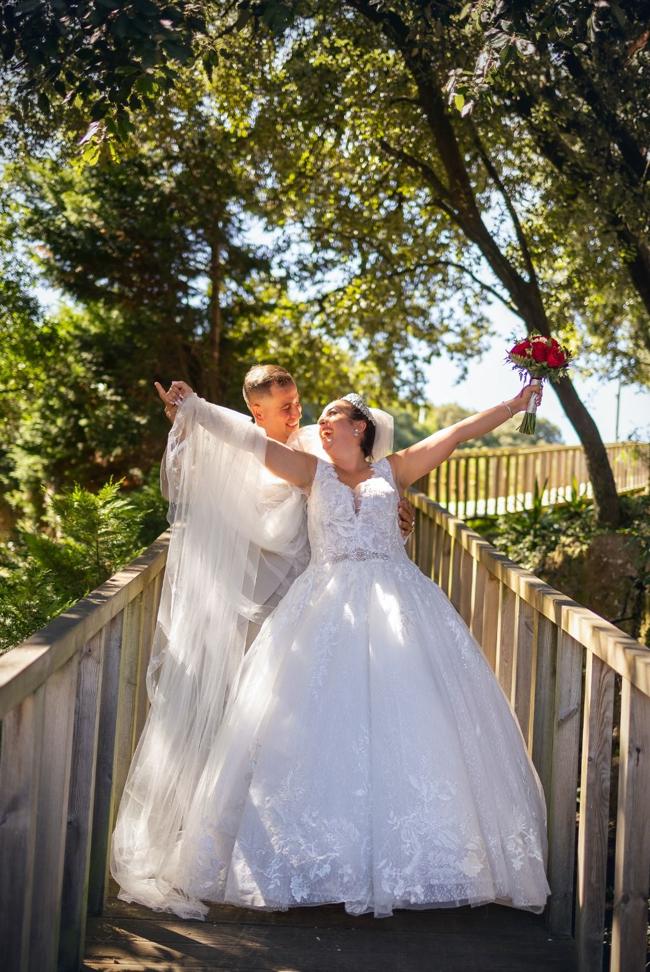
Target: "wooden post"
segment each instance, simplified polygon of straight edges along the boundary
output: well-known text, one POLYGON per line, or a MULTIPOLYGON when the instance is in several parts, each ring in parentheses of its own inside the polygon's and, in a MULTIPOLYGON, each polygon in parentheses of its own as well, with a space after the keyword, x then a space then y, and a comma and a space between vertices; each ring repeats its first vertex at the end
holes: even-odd
POLYGON ((10 711, 2 722, 0 765, 0 936, 3 964, 12 972, 28 972, 29 944, 33 896, 34 860, 37 821, 38 789, 40 772, 44 690, 43 686, 10 711))
POLYGON ((456 609, 460 613, 460 583, 461 573, 460 564, 462 553, 462 548, 459 537, 455 536, 453 539, 453 543, 451 555, 451 560, 448 593, 449 598, 456 609))
POLYGON ((92 915, 101 915, 103 908, 107 879, 107 863, 109 851, 111 830, 111 803, 120 664, 122 645, 123 612, 119 612, 110 623, 104 647, 97 762, 96 771, 88 897, 88 912, 92 915))
POLYGON ((470 515, 468 512, 469 507, 470 491, 469 483, 470 461, 469 457, 464 457, 463 462, 463 513, 463 517, 466 518, 470 515))
POLYGON ((443 534, 441 549, 439 568, 439 573, 437 582, 445 594, 448 594, 450 574, 452 543, 452 536, 445 530, 443 534))
POLYGON ((32 892, 29 972, 56 972, 58 955, 64 858, 67 829, 68 803, 76 690, 78 671, 78 655, 74 655, 65 665, 50 676, 45 685, 40 771, 37 805, 37 826, 34 859, 34 880, 32 892))
POLYGON ((535 652, 536 646, 534 634, 534 628, 535 620, 533 608, 519 597, 518 601, 516 649, 513 677, 513 703, 526 744, 530 752, 532 736, 532 721, 534 709, 535 669, 536 661, 535 652))
POLYGON ((511 470, 512 460, 514 460, 514 455, 508 454, 504 458, 505 467, 504 504, 503 512, 508 513, 510 506, 510 497, 512 480, 511 479, 511 470))
POLYGON ((499 608, 501 593, 501 583, 495 575, 487 570, 486 578, 482 625, 482 638, 481 642, 484 654, 492 669, 496 674, 498 631, 499 633, 499 608))
MULTIPOLYGON (((117 702, 110 811, 109 846, 130 764, 136 744, 135 733, 136 726, 135 721, 137 693, 138 663, 142 632, 142 592, 126 606, 124 613, 117 702)), ((107 853, 105 880, 107 888, 109 881, 107 853)))
POLYGON ((475 639, 482 645, 483 640, 483 627, 484 607, 486 583, 488 571, 478 558, 473 560, 472 587, 470 617, 470 629, 475 639))
POLYGON ((420 569, 426 576, 430 576, 432 554, 431 519, 422 512, 418 528, 417 563, 420 569))
POLYGON ((431 576, 434 581, 440 585, 440 581, 442 566, 443 550, 447 541, 447 534, 437 521, 433 521, 432 528, 435 534, 435 542, 433 552, 432 572, 431 576))
POLYGON ((503 470, 503 459, 501 455, 497 453, 494 460, 495 471, 494 476, 495 480, 494 493, 494 512, 496 516, 500 511, 500 498, 503 494, 502 472, 503 470))
POLYGON ((562 630, 558 635, 556 688, 554 711, 549 830, 549 882, 552 892, 548 906, 548 922, 550 930, 556 934, 570 935, 572 928, 576 825, 576 801, 581 718, 582 659, 583 647, 562 630))
POLYGON ((146 675, 151 653, 151 648, 157 613, 157 584, 161 574, 144 589, 142 597, 142 620, 140 638, 140 650, 138 654, 138 663, 134 719, 134 750, 137 745, 146 720, 149 704, 146 682, 146 675))
POLYGON ((471 621, 472 591, 473 559, 471 555, 465 548, 461 547, 460 562, 460 581, 459 604, 459 612, 468 627, 471 621))
POLYGON ((75 711, 69 805, 61 909, 61 927, 58 964, 58 972, 77 972, 83 961, 86 922, 90 849, 97 757, 99 714, 105 629, 101 629, 83 649, 80 658, 75 711))
POLYGON ((508 699, 512 702, 513 692, 514 647, 516 627, 517 595, 509 588, 504 583, 501 587, 501 596, 499 608, 499 623, 497 643, 496 671, 497 677, 508 699))
POLYGON ((614 688, 615 672, 591 652, 587 652, 583 729, 578 842, 576 930, 579 969, 584 972, 602 967, 603 939, 606 888, 607 849, 612 741, 614 688))
POLYGON ((555 694, 556 690, 556 661, 558 629, 554 623, 544 616, 540 615, 537 620, 536 639, 536 670, 533 724, 532 759, 540 777, 545 793, 550 818, 550 799, 553 751, 555 694))
POLYGON ((614 907, 610 972, 641 972, 645 969, 647 920, 648 882, 650 861, 650 699, 630 683, 627 678, 622 679, 620 737, 620 756, 615 863, 614 907))
POLYGON ((433 483, 433 485, 428 495, 435 501, 439 503, 441 502, 441 467, 439 464, 434 471, 433 478, 429 481, 433 483))

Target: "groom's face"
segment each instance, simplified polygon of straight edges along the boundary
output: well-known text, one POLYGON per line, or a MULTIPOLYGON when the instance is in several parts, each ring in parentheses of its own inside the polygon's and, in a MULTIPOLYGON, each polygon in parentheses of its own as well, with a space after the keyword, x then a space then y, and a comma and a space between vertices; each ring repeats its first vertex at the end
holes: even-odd
POLYGON ((257 424, 264 428, 269 437, 284 443, 299 427, 302 411, 299 393, 295 384, 282 386, 274 384, 267 393, 250 402, 251 411, 257 424))

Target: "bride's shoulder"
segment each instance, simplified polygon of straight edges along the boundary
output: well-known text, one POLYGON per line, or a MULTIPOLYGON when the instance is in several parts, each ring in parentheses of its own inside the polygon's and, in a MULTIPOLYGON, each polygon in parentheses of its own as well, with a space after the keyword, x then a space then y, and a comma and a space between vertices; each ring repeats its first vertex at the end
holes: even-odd
POLYGON ((315 479, 331 473, 334 469, 334 465, 329 459, 325 459, 319 456, 316 456, 316 462, 315 479))

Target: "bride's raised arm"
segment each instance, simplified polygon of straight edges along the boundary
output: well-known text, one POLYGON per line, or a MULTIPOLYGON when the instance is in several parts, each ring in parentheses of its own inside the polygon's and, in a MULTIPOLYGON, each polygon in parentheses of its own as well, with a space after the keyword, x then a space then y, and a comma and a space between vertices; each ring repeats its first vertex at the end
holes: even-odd
POLYGON ((388 457, 400 489, 405 489, 422 476, 434 469, 449 457, 460 443, 482 436, 505 422, 517 412, 525 410, 532 395, 536 393, 541 400, 540 388, 536 385, 527 385, 517 396, 488 409, 470 416, 388 457))
POLYGON ((184 382, 174 381, 164 399, 159 387, 160 396, 177 409, 175 424, 179 423, 178 437, 182 438, 185 433, 183 426, 194 418, 206 431, 230 446, 254 453, 275 475, 296 486, 305 487, 311 485, 316 471, 317 461, 315 456, 289 447, 267 437, 266 433, 245 416, 233 410, 210 403, 199 396, 184 382))

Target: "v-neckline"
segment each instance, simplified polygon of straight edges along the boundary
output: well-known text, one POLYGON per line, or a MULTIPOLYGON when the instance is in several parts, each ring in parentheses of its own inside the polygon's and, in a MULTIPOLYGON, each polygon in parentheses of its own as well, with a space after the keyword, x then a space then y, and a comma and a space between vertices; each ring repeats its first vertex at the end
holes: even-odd
POLYGON ((331 463, 332 472, 337 482, 349 491, 351 495, 353 503, 353 512, 355 519, 359 517, 362 507, 362 498, 359 490, 362 485, 370 480, 376 478, 376 464, 371 464, 372 474, 358 483, 354 487, 344 482, 340 478, 333 463, 331 463))
POLYGON ((340 479, 333 463, 332 464, 332 469, 337 480, 340 484, 348 489, 353 493, 356 493, 361 486, 368 481, 374 479, 376 475, 375 464, 373 463, 370 468, 372 469, 372 474, 359 482, 355 486, 351 486, 340 479))

